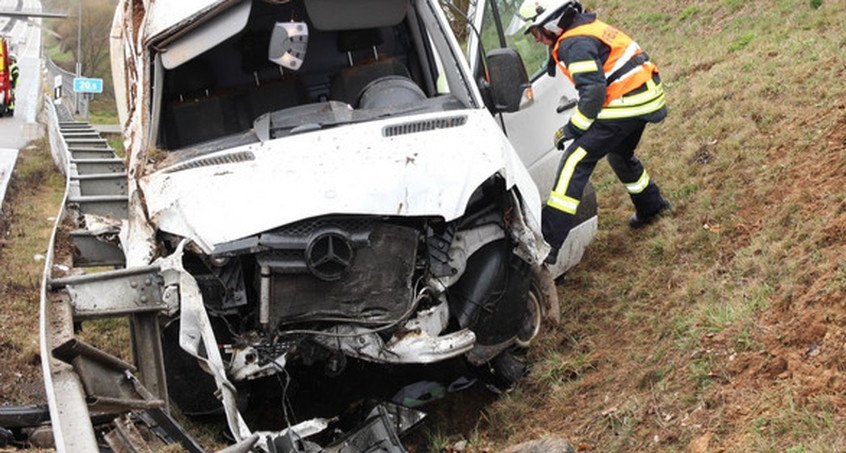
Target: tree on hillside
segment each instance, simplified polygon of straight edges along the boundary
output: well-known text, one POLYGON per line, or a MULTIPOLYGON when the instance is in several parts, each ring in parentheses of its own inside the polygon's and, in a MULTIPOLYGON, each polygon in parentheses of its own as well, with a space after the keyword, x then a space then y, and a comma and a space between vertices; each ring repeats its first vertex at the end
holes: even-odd
MULTIPOLYGON (((456 12, 454 8, 450 6, 444 6, 443 9, 448 18, 454 33, 461 43, 466 40, 466 36, 468 29, 466 22, 456 12)), ((456 8, 463 14, 467 14, 468 10, 471 6, 471 3, 475 8, 476 0, 447 0, 447 2, 452 4, 456 8)))
MULTIPOLYGON (((62 37, 60 41, 61 51, 74 54, 74 60, 81 63, 83 76, 102 78, 107 81, 111 80, 108 41, 113 16, 118 0, 82 0, 81 45, 78 45, 79 24, 76 15, 78 8, 77 0, 72 2, 54 0, 45 2, 45 6, 50 9, 64 10, 75 17, 52 21, 51 28, 62 37), (76 54, 79 49, 79 55, 76 54)), ((76 69, 72 63, 64 69, 74 73, 76 69)), ((111 83, 103 84, 110 91, 111 83)))

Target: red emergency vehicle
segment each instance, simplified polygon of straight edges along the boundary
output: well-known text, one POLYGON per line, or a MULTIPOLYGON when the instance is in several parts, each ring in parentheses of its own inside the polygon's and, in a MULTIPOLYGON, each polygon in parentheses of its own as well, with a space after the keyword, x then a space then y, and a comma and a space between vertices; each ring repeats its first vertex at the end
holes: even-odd
POLYGON ((0 37, 0 117, 5 116, 9 111, 8 107, 11 99, 11 86, 9 67, 10 63, 9 58, 9 52, 6 38, 0 37))

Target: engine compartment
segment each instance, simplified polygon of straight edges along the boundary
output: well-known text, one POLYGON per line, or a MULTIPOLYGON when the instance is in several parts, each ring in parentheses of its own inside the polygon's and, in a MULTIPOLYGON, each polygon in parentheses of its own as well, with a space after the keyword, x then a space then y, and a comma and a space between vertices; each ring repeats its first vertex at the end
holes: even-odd
MULTIPOLYGON (((213 254, 185 250, 181 259, 185 270, 196 282, 228 375, 234 382, 246 383, 276 374, 286 368, 322 363, 328 376, 342 373, 347 357, 388 364, 436 362, 463 355, 471 366, 481 366, 519 344, 524 347, 537 332, 541 320, 539 314, 548 312, 550 303, 534 284, 544 274, 519 255, 521 247, 512 228, 521 224, 519 202, 500 177, 493 177, 472 196, 465 216, 449 223, 437 218, 415 218, 360 216, 327 216, 309 219, 215 247, 213 254)), ((186 365, 186 354, 180 351, 179 332, 171 317, 163 338, 166 362, 176 363, 177 372, 167 374, 172 397, 183 411, 202 413, 218 405, 208 399, 210 380, 199 366, 186 365), (185 388, 184 382, 204 382, 209 385, 185 388)), ((162 242, 177 251, 179 238, 163 235, 162 242)))

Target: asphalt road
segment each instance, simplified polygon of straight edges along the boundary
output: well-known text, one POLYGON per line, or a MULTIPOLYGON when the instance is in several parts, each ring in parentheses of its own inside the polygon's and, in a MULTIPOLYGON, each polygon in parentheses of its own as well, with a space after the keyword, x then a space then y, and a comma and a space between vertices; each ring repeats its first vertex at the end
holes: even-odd
MULTIPOLYGON (((19 150, 30 141, 38 138, 41 132, 36 120, 38 106, 38 89, 41 78, 40 69, 41 35, 38 27, 32 26, 23 21, 17 20, 7 36, 13 47, 12 51, 17 55, 20 69, 20 77, 16 97, 16 111, 14 117, 6 117, 0 118, 0 202, 2 202, 19 150)), ((40 2, 33 0, 26 0, 23 8, 40 9, 40 2)))

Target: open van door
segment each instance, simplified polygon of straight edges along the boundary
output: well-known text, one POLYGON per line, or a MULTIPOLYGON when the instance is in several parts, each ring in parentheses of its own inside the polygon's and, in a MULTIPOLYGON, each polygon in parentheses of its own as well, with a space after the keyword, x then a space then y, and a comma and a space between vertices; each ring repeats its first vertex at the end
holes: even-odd
MULTIPOLYGON (((524 33, 529 24, 516 15, 523 0, 478 0, 466 16, 478 33, 471 31, 467 36, 467 58, 476 80, 482 90, 486 80, 485 55, 498 48, 513 48, 520 54, 530 78, 532 89, 525 94, 518 111, 511 113, 491 112, 501 116, 500 124, 539 188, 541 199, 546 202, 556 177, 562 154, 554 145, 553 135, 558 128, 567 123, 575 108, 578 95, 574 87, 561 72, 559 67, 554 66, 554 77, 548 74, 549 51, 546 45, 534 42, 533 36, 524 33)), ((592 185, 588 184, 585 189, 574 226, 561 250, 553 275, 559 275, 580 261, 585 246, 591 241, 597 229, 596 200, 592 185)))

